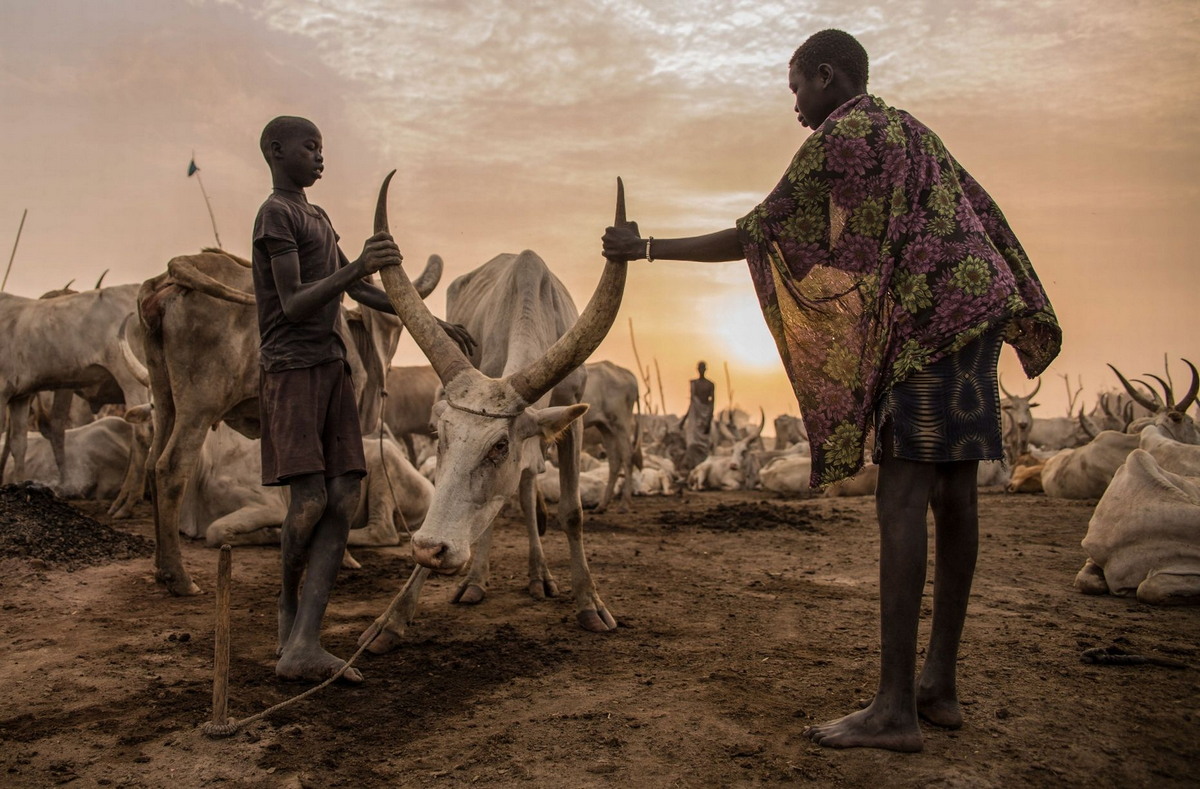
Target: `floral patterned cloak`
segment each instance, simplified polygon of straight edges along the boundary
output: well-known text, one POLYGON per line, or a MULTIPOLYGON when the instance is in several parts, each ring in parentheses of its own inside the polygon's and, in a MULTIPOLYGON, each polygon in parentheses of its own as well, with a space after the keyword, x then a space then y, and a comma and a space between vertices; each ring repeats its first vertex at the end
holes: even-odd
POLYGON ((1059 352, 1062 334, 1045 292, 1021 246, 993 199, 952 157, 934 133, 910 115, 864 93, 842 105, 804 142, 780 183, 764 201, 737 223, 759 302, 793 386, 812 445, 812 485, 819 488, 854 474, 862 467, 865 439, 878 397, 909 374, 962 347, 992 327, 1002 327, 1029 377, 1040 375, 1059 352))

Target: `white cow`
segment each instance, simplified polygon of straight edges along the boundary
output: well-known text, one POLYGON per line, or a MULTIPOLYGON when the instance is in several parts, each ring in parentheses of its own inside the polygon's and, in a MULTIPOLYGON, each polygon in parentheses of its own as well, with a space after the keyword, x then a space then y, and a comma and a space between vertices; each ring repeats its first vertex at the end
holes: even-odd
POLYGON ((729 454, 711 455, 692 469, 688 474, 687 483, 689 489, 695 491, 708 489, 717 490, 736 490, 744 488, 746 477, 743 464, 750 447, 758 441, 765 424, 765 414, 760 410, 761 419, 758 426, 743 436, 734 440, 729 454))
MULTIPOLYGON (((596 507, 598 512, 603 512, 611 501, 618 479, 623 476, 627 479, 632 478, 635 462, 635 409, 639 404, 639 387, 637 378, 632 372, 609 361, 585 364, 587 375, 583 398, 589 407, 583 419, 585 428, 595 428, 601 435, 609 470, 607 484, 596 507)), ((633 493, 632 486, 627 484, 621 490, 621 511, 628 511, 633 493)))
POLYGON ((811 473, 811 456, 796 454, 784 454, 770 461, 759 472, 759 478, 763 489, 787 496, 803 496, 811 493, 810 483, 811 473))
POLYGON ((134 427, 121 417, 110 416, 99 419, 82 426, 65 431, 65 464, 60 472, 50 440, 38 433, 28 433, 23 479, 18 479, 14 468, 7 469, 2 477, 5 484, 30 479, 51 488, 59 496, 65 498, 108 499, 118 495, 125 477, 133 437, 134 427))
MULTIPOLYGON (((617 625, 600 596, 589 569, 583 541, 583 515, 579 489, 579 464, 583 428, 579 420, 588 408, 581 401, 587 373, 580 366, 606 335, 620 305, 628 263, 609 259, 590 303, 579 316, 568 291, 536 254, 527 250, 518 254, 503 254, 456 280, 447 291, 447 320, 463 325, 480 342, 470 359, 446 336, 399 266, 383 267, 380 274, 393 306, 443 382, 445 397, 434 409, 438 438, 437 485, 426 520, 411 540, 414 558, 424 568, 447 574, 471 566, 456 599, 467 604, 484 599, 493 520, 514 493, 524 509, 530 546, 529 589, 534 597, 557 594, 557 585, 547 568, 539 533, 537 475, 544 444, 558 442, 561 496, 556 512, 569 544, 576 622, 590 631, 609 631, 617 625)), ((372 625, 360 638, 374 653, 395 649, 415 610, 425 572, 418 569, 390 620, 380 629, 372 625)), ((387 230, 386 192, 390 174, 379 193, 375 231, 387 230)), ((624 224, 623 195, 618 195, 618 224, 624 224)))
POLYGON ((1200 479, 1165 471, 1148 451, 1137 448, 1131 451, 1097 505, 1082 544, 1089 558, 1076 576, 1075 586, 1087 594, 1135 595, 1139 601, 1151 604, 1200 604, 1200 479))

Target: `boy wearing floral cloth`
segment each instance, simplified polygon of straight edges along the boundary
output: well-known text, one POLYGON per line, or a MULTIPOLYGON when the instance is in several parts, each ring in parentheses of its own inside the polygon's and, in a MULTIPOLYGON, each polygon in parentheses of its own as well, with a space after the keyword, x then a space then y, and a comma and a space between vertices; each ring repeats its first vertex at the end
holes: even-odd
POLYGON ((812 485, 822 488, 861 469, 868 429, 876 429, 875 458, 879 465, 876 505, 880 528, 881 674, 877 693, 867 708, 804 732, 819 745, 917 751, 924 746, 918 720, 957 729, 963 721, 956 688, 956 660, 978 548, 977 462, 1003 458, 996 368, 1001 341, 1010 342, 1030 378, 1041 374, 1058 353, 1062 335, 1047 297, 1025 253, 993 200, 923 123, 866 93, 868 58, 860 43, 842 30, 825 30, 808 38, 789 62, 789 84, 800 124, 813 129, 777 187, 735 227, 704 236, 675 239, 639 238, 635 227, 608 228, 602 241, 605 256, 714 262, 746 258, 761 307, 797 396, 812 448, 812 485), (916 642, 927 555, 926 512, 933 508, 936 548, 933 626, 925 663, 916 681, 916 642))

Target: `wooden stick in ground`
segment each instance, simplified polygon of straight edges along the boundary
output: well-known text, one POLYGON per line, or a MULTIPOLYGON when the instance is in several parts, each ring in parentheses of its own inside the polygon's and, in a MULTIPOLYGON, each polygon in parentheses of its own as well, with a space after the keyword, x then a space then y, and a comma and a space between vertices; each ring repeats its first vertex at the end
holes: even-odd
POLYGON ((219 725, 228 723, 227 711, 230 656, 230 604, 231 570, 231 546, 227 544, 221 546, 218 567, 218 573, 216 589, 216 616, 213 693, 213 723, 219 725))
POLYGON ((731 419, 734 408, 733 392, 729 368, 726 360, 723 364, 727 387, 728 405, 729 412, 731 419))
POLYGON ((661 377, 661 373, 659 367, 656 356, 653 361, 657 382, 662 410, 663 415, 669 413, 665 400, 665 395, 661 377))
POLYGON ((10 274, 19 241, 28 210, 26 207, 23 212, 10 258, 8 262, 3 280, 0 284, 0 292, 3 292, 10 274))
POLYGON ((637 350, 632 318, 628 319, 631 343, 638 371, 638 377, 641 379, 645 386, 644 407, 647 413, 652 413, 652 401, 651 392, 649 384, 649 367, 643 368, 640 360, 640 356, 637 350))

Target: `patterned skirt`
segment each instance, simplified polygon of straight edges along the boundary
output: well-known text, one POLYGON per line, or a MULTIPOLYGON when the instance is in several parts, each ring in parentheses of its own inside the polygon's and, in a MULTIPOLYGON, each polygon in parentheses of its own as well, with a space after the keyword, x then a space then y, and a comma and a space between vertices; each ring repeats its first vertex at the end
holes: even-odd
POLYGON ((981 461, 1003 459, 1002 431, 997 380, 997 366, 1002 340, 1002 334, 997 330, 977 339, 956 352, 909 376, 882 396, 875 414, 877 437, 873 461, 881 462, 883 441, 878 440, 887 425, 891 424, 893 452, 896 457, 923 462, 981 461))

